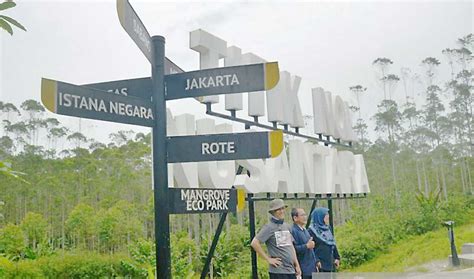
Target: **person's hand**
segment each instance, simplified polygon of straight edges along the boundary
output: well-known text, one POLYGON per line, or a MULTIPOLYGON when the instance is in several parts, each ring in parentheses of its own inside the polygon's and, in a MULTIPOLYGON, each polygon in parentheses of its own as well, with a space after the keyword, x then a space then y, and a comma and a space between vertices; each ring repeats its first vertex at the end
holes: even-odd
POLYGON ((296 277, 302 276, 301 275, 302 273, 299 265, 296 265, 295 267, 296 273, 296 277))
POLYGON ((311 236, 309 240, 306 244, 307 249, 313 249, 315 246, 315 242, 314 242, 312 237, 311 236))
POLYGON ((316 264, 316 267, 318 271, 321 269, 321 263, 319 260, 316 264))
POLYGON ((282 258, 269 258, 268 261, 269 264, 275 267, 276 267, 280 266, 282 262, 281 259, 282 258))
POLYGON ((337 269, 339 267, 340 263, 340 262, 337 258, 334 262, 334 263, 337 269))

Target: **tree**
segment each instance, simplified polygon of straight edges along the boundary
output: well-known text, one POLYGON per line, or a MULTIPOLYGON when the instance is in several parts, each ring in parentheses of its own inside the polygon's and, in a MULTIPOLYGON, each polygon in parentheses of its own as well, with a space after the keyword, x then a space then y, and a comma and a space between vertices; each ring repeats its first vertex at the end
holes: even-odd
POLYGON ((401 121, 401 113, 399 112, 397 102, 389 100, 383 100, 381 104, 377 106, 379 111, 373 116, 376 122, 376 131, 387 132, 388 138, 388 143, 394 143, 394 139, 396 132, 401 130, 400 119, 401 121))
POLYGON ((401 78, 403 83, 405 96, 405 104, 406 104, 410 103, 408 93, 407 83, 410 78, 411 78, 412 74, 412 72, 410 68, 404 67, 400 69, 401 74, 401 78))
POLYGON ((397 75, 391 74, 389 74, 383 78, 382 79, 383 83, 384 81, 384 89, 386 83, 388 86, 389 96, 389 100, 392 100, 392 95, 395 91, 398 83, 400 79, 397 75))
POLYGON ((447 48, 442 51, 442 54, 446 56, 447 59, 451 69, 451 80, 454 80, 455 74, 455 70, 454 65, 455 59, 459 51, 460 50, 447 48))
POLYGON ((92 237, 95 233, 95 212, 93 208, 89 205, 82 203, 78 203, 74 208, 69 215, 66 222, 66 226, 68 233, 73 240, 73 243, 77 246, 84 248, 94 249, 94 241, 92 237))
POLYGON ((80 148, 82 144, 87 142, 87 138, 81 133, 80 132, 76 132, 74 133, 73 133, 67 137, 67 141, 68 140, 72 142, 73 142, 76 148, 80 148))
POLYGON ((378 68, 381 73, 381 76, 377 79, 381 80, 383 85, 384 99, 386 99, 386 93, 385 82, 386 74, 391 64, 393 64, 393 61, 388 58, 384 57, 380 57, 382 58, 378 58, 373 61, 372 64, 373 65, 378 68))
POLYGON ((29 114, 29 118, 26 125, 29 130, 30 144, 37 144, 39 133, 39 128, 46 128, 47 124, 41 119, 42 114, 44 113, 45 109, 38 101, 32 100, 31 99, 23 102, 20 107, 29 114))
POLYGON ((126 143, 132 138, 133 138, 133 134, 134 132, 132 130, 126 131, 121 130, 116 133, 111 133, 109 136, 109 137, 112 141, 116 143, 117 146, 120 146, 126 143))
POLYGON ((367 126, 362 118, 361 114, 360 95, 360 94, 364 93, 367 89, 367 88, 360 85, 357 85, 349 87, 350 91, 356 95, 357 102, 357 106, 354 110, 358 111, 358 118, 356 121, 356 125, 353 127, 356 132, 359 136, 359 139, 361 143, 362 148, 365 149, 365 142, 367 138, 367 130, 368 126, 367 126))
POLYGON ((424 115, 424 121, 427 126, 433 131, 436 136, 432 141, 436 141, 438 146, 440 143, 441 136, 438 122, 442 112, 444 112, 444 106, 441 101, 439 97, 439 93, 442 90, 436 85, 432 85, 427 88, 426 95, 426 103, 424 107, 425 108, 424 115))
MULTIPOLYGON (((11 35, 13 35, 13 30, 12 25, 16 27, 25 31, 26 31, 26 28, 17 21, 10 17, 4 15, 0 15, 0 28, 4 29, 6 31, 11 35)), ((17 5, 12 1, 5 1, 7 2, 0 3, 0 11, 6 10, 14 7, 17 5)))
POLYGON ((4 158, 8 155, 12 155, 14 147, 14 145, 13 141, 10 137, 6 136, 2 136, 4 137, 0 137, 0 158, 4 158))
POLYGON ((20 111, 18 109, 14 104, 10 103, 4 103, 0 101, 0 111, 7 114, 7 118, 6 120, 10 121, 10 113, 13 112, 18 113, 16 114, 21 115, 20 111))
POLYGON ((38 244, 42 243, 47 239, 46 233, 48 224, 42 215, 37 213, 28 212, 22 221, 20 226, 26 237, 27 245, 35 250, 37 248, 38 244))
POLYGON ((453 98, 450 102, 450 107, 452 111, 448 116, 452 124, 455 136, 455 143, 453 146, 453 151, 458 161, 458 165, 460 169, 460 173, 462 186, 464 192, 472 192, 472 180, 469 162, 466 158, 472 158, 474 153, 473 132, 473 108, 474 98, 472 92, 473 88, 472 83, 472 74, 470 64, 472 60, 472 55, 474 43, 474 36, 472 33, 456 40, 459 48, 448 51, 452 59, 456 62, 459 67, 459 71, 454 75, 455 67, 452 67, 452 79, 447 85, 448 90, 452 92, 453 98))
POLYGON ((422 61, 422 65, 425 69, 425 73, 427 77, 428 85, 428 87, 432 85, 433 85, 433 81, 435 76, 437 73, 437 68, 440 64, 439 60, 433 57, 428 57, 423 60, 422 61))

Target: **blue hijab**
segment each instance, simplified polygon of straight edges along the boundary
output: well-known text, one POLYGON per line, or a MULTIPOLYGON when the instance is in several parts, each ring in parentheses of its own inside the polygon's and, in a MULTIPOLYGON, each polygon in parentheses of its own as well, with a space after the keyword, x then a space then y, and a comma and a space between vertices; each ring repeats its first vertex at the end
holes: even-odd
POLYGON ((312 212, 311 217, 311 224, 309 228, 316 236, 316 237, 322 241, 326 244, 331 246, 336 245, 336 243, 333 235, 330 229, 330 226, 325 224, 324 219, 325 215, 329 213, 329 209, 321 207, 317 208, 312 212))

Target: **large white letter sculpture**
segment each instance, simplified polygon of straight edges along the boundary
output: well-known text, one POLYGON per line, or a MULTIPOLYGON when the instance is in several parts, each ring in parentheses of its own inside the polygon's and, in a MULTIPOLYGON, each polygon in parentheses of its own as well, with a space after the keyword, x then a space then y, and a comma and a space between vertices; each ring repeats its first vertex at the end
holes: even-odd
MULTIPOLYGON (((247 160, 172 164, 170 171, 178 187, 195 187, 228 188, 233 185, 243 187, 250 193, 270 192, 332 194, 369 193, 369 187, 365 165, 362 155, 355 155, 349 151, 337 151, 336 149, 309 142, 302 142, 298 140, 290 140, 288 155, 285 147, 278 158, 247 160), (245 174, 235 175, 237 165, 242 166, 250 175, 245 174)), ((341 97, 335 96, 321 88, 312 88, 314 127, 314 132, 345 141, 354 142, 357 138, 352 128, 352 115, 348 105, 341 97)), ((304 123, 298 95, 301 78, 286 71, 280 71, 280 80, 276 87, 266 92, 268 121, 300 128, 304 128, 304 123)), ((227 47, 227 42, 203 30, 199 29, 190 33, 190 48, 198 52, 200 56, 200 69, 219 67, 219 59, 224 58, 224 66, 232 66, 267 62, 262 58, 252 53, 242 54, 242 50, 235 46, 227 47)), ((196 126, 193 116, 186 114, 174 118, 168 113, 168 131, 170 135, 210 134, 215 133, 232 132, 232 126, 227 124, 215 125, 214 120, 208 119, 198 120, 196 126)), ((265 116, 265 95, 261 92, 250 92, 248 96, 248 116, 265 116)), ((225 95, 225 109, 239 111, 243 109, 243 93, 225 95)), ((197 98, 201 103, 219 103, 219 97, 218 95, 197 98)))
MULTIPOLYGON (((227 42, 203 30, 200 29, 190 32, 190 48, 200 53, 200 69, 216 68, 219 67, 219 59, 224 58, 227 53, 227 42)), ((198 100, 203 103, 219 103, 219 95, 215 95, 213 96, 209 96, 199 97, 198 100)))

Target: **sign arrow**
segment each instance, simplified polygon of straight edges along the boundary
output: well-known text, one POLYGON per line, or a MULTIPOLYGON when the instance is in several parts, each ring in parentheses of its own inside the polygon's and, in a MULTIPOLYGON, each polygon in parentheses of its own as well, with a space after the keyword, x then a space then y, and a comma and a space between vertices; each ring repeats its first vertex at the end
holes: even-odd
MULTIPOLYGON (((150 62, 151 64, 152 60, 151 37, 149 33, 141 20, 131 5, 128 0, 117 0, 117 11, 120 23, 124 29, 129 35, 150 62)), ((165 75, 179 73, 185 72, 181 68, 174 63, 172 61, 165 57, 165 75)))
POLYGON ((50 111, 58 114, 100 120, 143 126, 154 127, 154 114, 152 102, 141 98, 116 95, 102 91, 85 87, 62 82, 43 78, 41 86, 41 99, 44 106, 50 111))
POLYGON ((133 79, 112 81, 96 83, 88 84, 81 85, 81 86, 91 88, 98 90, 104 91, 118 95, 127 96, 140 97, 138 98, 150 99, 152 95, 152 81, 150 77, 140 78, 133 79))
POLYGON ((169 59, 165 57, 164 68, 164 74, 166 75, 180 73, 186 72, 185 71, 169 59))
POLYGON ((139 17, 130 4, 128 0, 117 0, 117 9, 119 20, 122 26, 132 39, 137 45, 149 61, 152 62, 151 38, 147 30, 139 17))
POLYGON ((197 97, 213 95, 226 94, 267 90, 271 89, 276 86, 279 80, 279 71, 277 62, 266 63, 230 67, 226 67, 201 70, 176 74, 166 75, 165 80, 166 91, 165 99, 170 100, 191 97, 197 97))
POLYGON ((194 188, 169 188, 169 192, 170 207, 169 212, 172 214, 182 214, 205 213, 232 212, 236 212, 237 202, 237 189, 216 189, 194 188))
POLYGON ((167 141, 168 153, 168 163, 189 162, 212 161, 250 159, 269 158, 278 156, 281 152, 283 148, 283 134, 281 130, 265 132, 236 133, 218 134, 168 137, 167 141))

